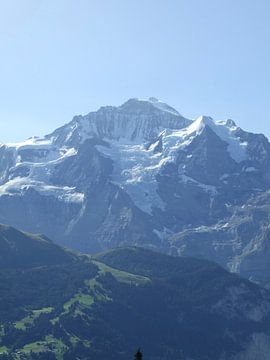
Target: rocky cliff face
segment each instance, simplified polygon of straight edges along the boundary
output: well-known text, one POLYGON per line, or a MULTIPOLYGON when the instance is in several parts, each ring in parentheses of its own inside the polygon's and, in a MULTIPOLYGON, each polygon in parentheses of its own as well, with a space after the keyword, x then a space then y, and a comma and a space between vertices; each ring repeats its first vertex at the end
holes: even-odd
POLYGON ((22 143, 1 145, 0 150, 0 221, 27 231, 43 233, 59 243, 90 252, 127 244, 140 245, 159 249, 173 254, 190 255, 214 260, 226 267, 256 281, 266 284, 270 278, 268 240, 270 196, 270 144, 265 136, 246 132, 238 127, 232 120, 216 121, 209 117, 202 116, 193 121, 185 118, 167 104, 152 98, 148 100, 131 99, 120 107, 104 107, 85 116, 77 116, 69 123, 43 138, 31 138, 22 143))

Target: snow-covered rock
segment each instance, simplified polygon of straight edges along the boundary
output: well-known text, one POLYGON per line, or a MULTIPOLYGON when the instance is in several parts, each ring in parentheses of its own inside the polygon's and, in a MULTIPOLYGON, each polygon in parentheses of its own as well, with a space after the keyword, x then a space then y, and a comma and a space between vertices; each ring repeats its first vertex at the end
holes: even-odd
POLYGON ((268 230, 270 202, 270 144, 265 136, 246 132, 238 127, 233 120, 214 120, 206 115, 191 121, 179 114, 177 110, 157 99, 151 98, 147 100, 131 99, 119 107, 107 106, 83 116, 77 116, 71 121, 43 138, 33 137, 21 143, 0 145, 0 221, 28 231, 44 233, 56 241, 86 251, 94 251, 126 244, 138 244, 182 255, 192 255, 212 259, 233 271, 239 272, 247 277, 267 283, 270 275, 267 263, 270 256, 268 249, 268 230))

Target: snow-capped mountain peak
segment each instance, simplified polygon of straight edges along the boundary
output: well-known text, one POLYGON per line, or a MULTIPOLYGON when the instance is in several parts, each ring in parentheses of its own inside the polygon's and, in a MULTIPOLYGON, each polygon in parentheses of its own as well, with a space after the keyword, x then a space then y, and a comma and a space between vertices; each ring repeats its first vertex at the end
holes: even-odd
POLYGON ((120 108, 125 110, 126 111, 138 112, 145 111, 150 111, 156 110, 169 113, 174 115, 177 116, 181 116, 178 111, 164 102, 154 97, 149 97, 151 98, 145 99, 133 98, 124 103, 120 108))
MULTIPOLYGON (((163 208, 163 203, 156 192, 156 177, 162 170, 166 164, 175 162, 180 150, 185 150, 206 128, 210 128, 219 138, 227 144, 228 151, 233 159, 238 162, 246 159, 246 142, 241 141, 236 134, 237 127, 232 120, 220 121, 216 122, 210 116, 201 116, 193 121, 186 119, 170 106, 155 98, 149 98, 148 100, 136 99, 130 99, 119 107, 107 106, 83 116, 77 116, 69 123, 43 138, 32 137, 21 143, 7 145, 9 155, 8 162, 1 171, 2 187, 2 194, 11 194, 13 190, 17 192, 22 184, 43 193, 49 189, 53 193, 53 189, 50 179, 55 167, 67 159, 76 155, 81 145, 88 139, 96 140, 96 148, 115 163, 112 179, 115 183, 126 191, 137 205, 144 211, 151 214, 153 206, 163 208), (147 199, 141 195, 147 192, 147 199)), ((75 189, 64 187, 62 192, 76 194, 75 189)), ((182 178, 184 173, 181 169, 182 178)))
POLYGON ((215 124, 214 120, 210 117, 201 115, 197 118, 188 126, 186 131, 188 135, 189 134, 195 134, 193 133, 199 134, 205 127, 206 126, 213 127, 215 124))
MULTIPOLYGON (((88 114, 76 116, 73 120, 43 138, 30 138, 24 142, 0 146, 0 221, 28 231, 44 233, 56 240, 84 250, 100 250, 112 245, 131 244, 150 244, 155 247, 172 248, 170 234, 193 228, 196 235, 203 224, 210 225, 222 220, 221 225, 215 225, 223 231, 236 204, 240 206, 241 212, 247 201, 263 194, 267 203, 270 189, 270 145, 266 137, 246 132, 238 127, 232 119, 216 121, 208 116, 201 116, 192 121, 182 116, 174 109, 158 99, 152 98, 147 100, 131 99, 120 106, 106 106, 88 114)), ((229 259, 236 270, 240 260, 236 261, 229 259)), ((180 254, 183 250, 176 242, 175 248, 180 254)), ((248 228, 243 234, 249 236, 248 228)), ((188 246, 190 238, 183 245, 188 246)), ((231 254, 237 250, 237 243, 231 254)))
POLYGON ((104 140, 124 140, 127 142, 134 142, 139 143, 153 140, 163 129, 180 129, 190 124, 191 120, 187 119, 182 116, 173 108, 161 101, 151 97, 149 100, 130 99, 122 105, 118 107, 109 106, 101 107, 98 111, 90 113, 84 116, 77 116, 69 123, 57 130, 48 137, 54 137, 54 142, 64 144, 69 144, 73 143, 78 144, 83 142, 88 138, 96 138, 104 140))
POLYGON ((211 129, 219 138, 227 144, 227 148, 231 156, 236 162, 240 162, 247 159, 247 153, 246 151, 248 143, 246 141, 242 141, 238 134, 239 127, 237 127, 234 121, 230 119, 223 121, 225 120, 216 121, 212 118, 208 116, 200 116, 196 119, 188 126, 186 130, 186 134, 194 136, 195 135, 201 134, 203 130, 207 127, 211 129))

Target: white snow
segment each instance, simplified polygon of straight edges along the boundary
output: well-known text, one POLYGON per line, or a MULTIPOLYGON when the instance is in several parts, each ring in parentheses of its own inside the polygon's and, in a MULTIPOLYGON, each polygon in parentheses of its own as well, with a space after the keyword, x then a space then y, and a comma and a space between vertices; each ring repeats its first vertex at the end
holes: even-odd
POLYGON ((246 172, 255 172, 259 170, 254 167, 247 167, 243 170, 246 172))
POLYGON ((178 116, 180 115, 178 111, 177 111, 173 108, 167 104, 156 98, 152 97, 151 97, 147 100, 144 101, 149 101, 152 105, 162 111, 170 113, 174 115, 178 116))
POLYGON ((211 117, 203 116, 199 116, 187 129, 187 133, 192 134, 198 134, 207 126, 211 128, 222 140, 228 144, 228 150, 231 156, 236 162, 240 162, 247 159, 246 147, 248 146, 247 142, 243 142, 234 134, 238 128, 231 120, 221 121, 214 121, 211 117))
POLYGON ((162 231, 161 230, 153 229, 153 233, 158 236, 158 238, 162 240, 165 240, 169 237, 167 236, 172 234, 172 231, 165 227, 164 227, 162 231))
POLYGON ((49 183, 51 176, 56 165, 62 162, 65 158, 77 155, 77 149, 64 147, 57 149, 53 144, 53 139, 42 139, 34 137, 20 143, 7 144, 8 149, 13 152, 12 158, 14 162, 9 171, 10 174, 8 179, 2 178, 2 183, 0 186, 0 196, 5 195, 12 196, 25 193, 30 188, 32 188, 41 194, 47 196, 53 196, 57 198, 61 201, 72 202, 82 202, 84 198, 84 194, 76 192, 74 188, 65 186, 55 186, 49 183), (20 168, 29 170, 29 175, 26 177, 15 176, 12 174, 21 169, 20 168), (31 151, 31 157, 27 161, 23 161, 22 151, 26 149, 31 151))
MULTIPOLYGON (((159 154, 154 152, 157 141, 147 150, 143 143, 132 142, 121 139, 121 141, 114 140, 110 141, 110 147, 98 145, 98 150, 114 161, 114 167, 112 180, 127 192, 138 207, 151 215, 154 207, 164 210, 165 206, 163 201, 159 196, 157 192, 157 182, 156 177, 167 163, 175 161, 178 151, 185 148, 193 140, 197 133, 195 128, 189 128, 178 130, 174 130, 164 129, 158 136, 158 138, 162 137, 163 149, 159 154)), ((185 177, 184 172, 179 175, 179 180, 184 183, 191 182, 213 195, 216 194, 216 190, 213 186, 202 184, 191 178, 185 177)))
POLYGON ((220 180, 224 180, 228 178, 230 175, 226 173, 224 173, 220 178, 220 180))
POLYGON ((151 215, 153 206, 164 209, 164 204, 157 193, 157 187, 156 176, 164 160, 162 157, 155 154, 150 150, 146 150, 142 144, 126 144, 116 141, 111 141, 110 148, 103 146, 97 146, 100 152, 109 157, 114 161, 113 182, 125 190, 131 197, 137 206, 151 215))
POLYGON ((42 148, 40 149, 50 148, 52 144, 52 139, 48 139, 33 137, 31 137, 25 141, 18 143, 7 143, 6 146, 18 149, 35 148, 35 149, 42 148))
MULTIPOLYGON (((157 184, 156 177, 167 163, 175 161, 179 150, 184 150, 203 130, 208 125, 220 138, 228 144, 228 150, 232 158, 236 161, 243 161, 246 157, 246 148, 247 144, 242 142, 233 134, 237 128, 232 122, 216 122, 211 118, 202 116, 197 119, 189 126, 183 129, 164 129, 157 135, 157 140, 152 143, 147 151, 141 138, 131 141, 124 138, 109 141, 110 147, 101 146, 97 146, 100 152, 111 158, 114 162, 113 181, 127 192, 131 197, 136 205, 144 211, 151 214, 154 206, 164 210, 164 204, 157 192, 157 184), (154 150, 157 145, 160 138, 162 138, 163 150, 159 153, 155 153, 154 150)), ((214 196, 217 192, 216 187, 209 185, 200 183, 185 174, 185 166, 179 169, 179 180, 185 183, 192 183, 214 196)), ((191 158, 192 154, 188 154, 186 158, 191 158)), ((223 180, 229 175, 224 174, 223 180)))
POLYGON ((84 194, 76 192, 75 188, 64 186, 64 187, 49 185, 43 182, 33 180, 28 177, 17 177, 13 179, 0 186, 0 196, 5 195, 12 196, 16 195, 21 194, 21 195, 31 188, 38 192, 42 195, 48 196, 52 196, 56 197, 60 201, 72 202, 76 202, 81 203, 84 199, 84 194))
POLYGON ((199 182, 192 178, 183 174, 180 174, 179 176, 181 181, 185 184, 191 183, 201 188, 206 192, 211 193, 209 194, 215 195, 217 194, 217 190, 215 186, 211 185, 204 184, 199 182))
MULTIPOLYGON (((155 98, 137 101, 147 101, 164 113, 161 117, 157 119, 142 113, 137 113, 126 115, 120 111, 115 114, 115 108, 110 107, 99 110, 99 121, 96 121, 97 112, 75 118, 72 122, 63 127, 59 138, 64 139, 64 145, 57 143, 57 135, 48 136, 44 138, 33 137, 21 143, 7 144, 9 150, 13 151, 14 164, 11 170, 16 172, 21 167, 29 169, 30 173, 28 177, 16 178, 1 176, 6 183, 0 186, 0 194, 12 195, 31 186, 42 194, 49 195, 54 192, 55 196, 66 201, 83 201, 83 194, 77 193, 73 188, 53 186, 50 182, 55 166, 60 163, 67 157, 76 156, 77 150, 67 145, 74 138, 79 144, 90 138, 97 137, 108 142, 108 146, 96 146, 99 151, 114 160, 114 168, 112 178, 113 182, 125 189, 138 207, 151 215, 154 207, 164 210, 165 204, 158 194, 157 174, 161 172, 166 164, 175 162, 179 150, 184 150, 208 126, 228 145, 227 149, 230 155, 235 161, 239 162, 247 158, 247 142, 241 142, 236 133, 238 129, 233 120, 215 121, 210 117, 200 116, 185 128, 179 128, 180 114, 170 106, 155 98), (26 156, 27 162, 23 158, 25 149, 32 150, 30 161, 26 156), (156 147, 162 139, 162 149, 159 153, 155 153, 156 147), (145 144, 149 143, 149 138, 153 141, 148 150, 145 144)), ((184 164, 179 171, 179 181, 185 184, 191 183, 212 195, 216 195, 216 187, 203 184, 187 176, 184 164)), ((256 171, 253 167, 246 167, 245 172, 256 171)), ((193 154, 187 154, 187 159, 191 159, 193 154)), ((223 174, 224 182, 227 174, 223 174)))
POLYGON ((59 136, 59 128, 57 135, 62 142, 72 141, 74 138, 77 142, 81 143, 90 138, 94 138, 114 140, 119 140, 123 139, 129 141, 136 141, 141 143, 152 139, 152 134, 156 135, 166 128, 178 129, 182 127, 186 124, 190 123, 190 120, 184 118, 173 108, 165 103, 155 98, 146 99, 129 99, 126 103, 119 107, 102 107, 96 112, 92 112, 84 116, 75 117, 72 122, 64 126, 62 130, 62 135, 59 136), (140 107, 144 102, 152 105, 153 109, 151 112, 151 106, 149 111, 143 112, 144 106, 140 107), (155 109, 159 109, 158 113, 155 109))

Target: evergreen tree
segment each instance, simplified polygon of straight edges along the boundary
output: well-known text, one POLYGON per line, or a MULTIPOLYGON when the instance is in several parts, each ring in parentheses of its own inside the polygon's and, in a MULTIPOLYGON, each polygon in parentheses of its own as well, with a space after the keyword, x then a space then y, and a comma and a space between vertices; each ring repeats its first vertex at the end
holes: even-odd
POLYGON ((135 360, 142 360, 143 356, 141 350, 140 352, 140 348, 139 348, 136 353, 135 356, 135 360))

